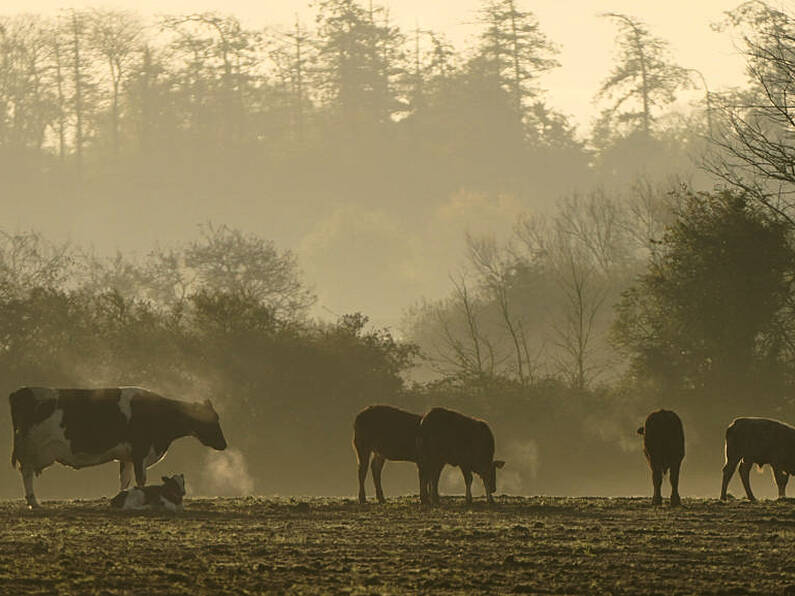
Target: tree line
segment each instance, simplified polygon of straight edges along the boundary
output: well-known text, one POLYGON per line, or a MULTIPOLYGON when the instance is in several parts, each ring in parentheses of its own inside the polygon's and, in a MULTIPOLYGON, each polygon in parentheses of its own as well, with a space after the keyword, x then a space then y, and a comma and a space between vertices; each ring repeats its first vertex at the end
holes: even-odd
MULTIPOLYGON (((7 177, 30 184, 33 174, 55 177, 61 183, 78 185, 82 193, 101 192, 112 175, 141 188, 144 175, 155 188, 168 183, 190 186, 190 174, 198 163, 220 178, 217 188, 250 189, 297 192, 295 178, 309 168, 323 184, 344 191, 353 180, 364 188, 357 193, 391 197, 390 182, 401 179, 400 188, 415 208, 459 188, 528 194, 542 190, 549 196, 593 179, 593 157, 599 154, 605 177, 620 176, 612 160, 625 161, 630 152, 619 146, 640 133, 647 153, 621 166, 623 171, 642 168, 642 158, 676 158, 676 133, 660 123, 677 90, 692 83, 692 73, 673 63, 666 41, 654 36, 641 22, 626 15, 606 14, 618 25, 620 54, 615 68, 598 93, 605 109, 587 143, 577 136, 567 116, 549 105, 539 80, 558 65, 558 46, 546 35, 536 17, 513 0, 483 0, 478 15, 478 41, 467 51, 456 50, 441 33, 422 29, 406 31, 393 24, 385 7, 348 0, 325 0, 316 4, 315 23, 296 22, 290 27, 248 28, 230 14, 198 13, 147 19, 135 13, 110 10, 67 10, 52 18, 26 14, 0 18, 0 148, 7 177)), ((683 135, 693 123, 674 126, 683 135)))
MULTIPOLYGON (((458 53, 435 32, 402 32, 389 21, 387 10, 346 0, 319 2, 316 24, 277 31, 248 31, 234 18, 208 14, 164 18, 153 28, 129 13, 68 11, 58 18, 10 17, 0 29, 0 144, 9 192, 34 194, 57 179, 64 202, 108 195, 121 204, 150 193, 190 207, 211 196, 296 197, 350 195, 354 201, 373 201, 414 222, 458 189, 517 197, 524 208, 541 188, 558 198, 547 212, 518 216, 509 238, 467 235, 464 265, 446 298, 417 303, 406 315, 400 334, 370 327, 362 314, 341 315, 332 323, 311 319, 314 292, 302 277, 294 253, 233 227, 206 224, 192 241, 140 257, 98 257, 86 247, 53 244, 35 232, 5 232, 0 243, 0 368, 6 393, 21 384, 64 385, 142 384, 175 396, 216 398, 230 443, 246 453, 258 492, 351 492, 355 479, 349 432, 356 411, 368 403, 387 402, 416 411, 443 404, 490 419, 507 467, 508 491, 577 493, 645 490, 622 469, 643 466, 632 431, 650 407, 669 406, 679 411, 696 446, 691 469, 705 473, 704 492, 720 463, 720 433, 733 416, 753 413, 792 420, 793 174, 791 86, 795 72, 792 15, 755 2, 741 5, 719 25, 742 33, 750 79, 747 88, 722 94, 708 93, 703 105, 676 123, 665 109, 692 74, 670 60, 665 43, 628 15, 606 14, 618 27, 619 58, 599 93, 606 107, 588 143, 577 138, 566 118, 545 103, 537 76, 556 65, 555 48, 533 16, 511 0, 483 2, 480 42, 468 53, 458 53), (702 153, 704 170, 714 178, 694 180, 688 161, 702 153), (636 174, 658 158, 666 164, 644 178, 636 174)), ((199 465, 183 460, 200 477, 199 465)))

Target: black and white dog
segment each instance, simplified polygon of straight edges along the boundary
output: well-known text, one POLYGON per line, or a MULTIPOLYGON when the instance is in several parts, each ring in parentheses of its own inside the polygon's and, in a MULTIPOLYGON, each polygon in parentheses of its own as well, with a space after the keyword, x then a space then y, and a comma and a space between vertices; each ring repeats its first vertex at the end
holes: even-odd
POLYGON ((183 498, 186 493, 184 477, 181 473, 170 477, 162 476, 163 484, 132 488, 121 492, 111 499, 110 503, 112 507, 129 510, 162 509, 173 511, 181 510, 183 498))

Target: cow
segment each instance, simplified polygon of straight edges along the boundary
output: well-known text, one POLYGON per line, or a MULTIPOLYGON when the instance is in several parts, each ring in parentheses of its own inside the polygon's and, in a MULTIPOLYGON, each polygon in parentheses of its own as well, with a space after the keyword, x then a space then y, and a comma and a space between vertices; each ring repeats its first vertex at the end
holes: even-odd
POLYGON ((417 464, 417 440, 421 416, 386 405, 372 405, 363 410, 355 417, 353 445, 358 461, 359 503, 366 503, 366 497, 364 485, 371 453, 373 457, 371 467, 378 502, 385 503, 381 480, 381 473, 385 460, 413 462, 417 464))
POLYGON ((205 445, 218 450, 226 449, 227 444, 221 429, 218 416, 209 400, 199 403, 190 403, 167 398, 138 387, 123 387, 96 389, 61 389, 41 387, 22 387, 9 396, 14 436, 11 462, 13 467, 19 467, 22 476, 27 504, 31 508, 38 507, 33 486, 33 478, 55 462, 78 469, 115 460, 120 462, 120 486, 122 491, 129 487, 134 472, 137 487, 146 485, 146 470, 164 457, 172 441, 181 437, 192 435, 205 445))
POLYGON ((128 510, 163 509, 170 511, 181 511, 183 506, 183 498, 186 493, 184 477, 181 473, 170 477, 162 476, 163 484, 139 487, 123 490, 114 497, 110 502, 111 507, 128 510))
POLYGON ((660 409, 649 414, 645 421, 643 426, 637 429, 637 433, 643 436, 643 450, 652 472, 653 490, 652 505, 662 505, 661 487, 663 477, 668 471, 671 487, 671 493, 670 502, 671 506, 681 506, 681 499, 678 491, 680 467, 685 454, 685 444, 683 428, 681 420, 675 412, 668 410, 660 409))
POLYGON ((778 490, 778 498, 784 498, 789 475, 795 473, 795 427, 773 419, 748 417, 735 419, 726 430, 725 441, 725 464, 723 468, 721 499, 726 500, 728 484, 739 462, 739 473, 748 498, 752 502, 756 500, 751 490, 749 473, 754 463, 760 468, 767 464, 771 465, 778 490))
POLYGON ((503 467, 506 462, 493 459, 495 447, 494 437, 486 421, 466 416, 453 410, 437 407, 430 410, 421 420, 418 444, 420 471, 420 496, 422 504, 439 503, 438 483, 441 472, 445 464, 460 467, 465 480, 467 505, 472 503, 471 485, 473 471, 482 478, 488 503, 493 503, 492 495, 496 490, 496 470, 503 467))

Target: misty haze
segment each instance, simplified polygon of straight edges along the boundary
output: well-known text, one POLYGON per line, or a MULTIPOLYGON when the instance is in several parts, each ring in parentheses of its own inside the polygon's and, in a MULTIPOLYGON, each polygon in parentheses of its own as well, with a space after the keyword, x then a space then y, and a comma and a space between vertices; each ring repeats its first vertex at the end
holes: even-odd
MULTIPOLYGON (((197 550, 227 527, 229 544, 246 544, 247 523, 256 521, 266 546, 215 554, 240 558, 260 579, 201 579, 199 592, 335 591, 646 592, 741 590, 781 592, 795 585, 791 564, 765 562, 792 550, 792 501, 785 496, 795 466, 795 139, 795 9, 791 2, 706 2, 691 14, 622 0, 582 2, 582 11, 544 1, 478 0, 429 6, 361 0, 324 0, 267 7, 82 5, 56 10, 45 3, 4 5, 0 18, 0 389, 12 406, 0 408, 0 461, 0 508, 11 525, 6 540, 33 554, 54 549, 43 522, 80 527, 86 546, 111 496, 164 480, 139 499, 178 498, 197 550), (623 550, 649 551, 678 540, 683 553, 646 561, 657 572, 680 556, 695 557, 697 583, 622 567, 623 550), (542 539, 565 545, 569 557, 595 556, 594 565, 542 579, 528 568, 539 551, 521 549, 542 539), (442 577, 429 572, 451 564, 442 543, 456 543, 485 567, 442 577), (745 575, 746 553, 733 547, 766 519, 780 542, 775 548, 763 532, 749 547, 764 554, 745 575), (359 559, 377 535, 393 547, 402 567, 359 559), (316 566, 335 539, 355 553, 331 570, 316 566), (410 562, 413 534, 429 540, 428 559, 410 562), (697 551, 725 554, 715 570, 697 551), (369 533, 360 545, 352 529, 358 523, 369 533), (105 389, 66 393, 44 388, 105 389)), ((77 581, 44 584, 32 569, 11 577, 8 591, 86 591, 77 581)), ((131 524, 140 540, 159 518, 115 513, 100 523, 131 524)), ((186 577, 151 584, 153 592, 191 588, 188 558, 175 568, 186 577)), ((105 552, 124 554, 128 538, 113 534, 105 552)), ((123 592, 126 585, 97 583, 90 589, 123 592)), ((14 565, 15 550, 0 549, 0 563, 14 565)))

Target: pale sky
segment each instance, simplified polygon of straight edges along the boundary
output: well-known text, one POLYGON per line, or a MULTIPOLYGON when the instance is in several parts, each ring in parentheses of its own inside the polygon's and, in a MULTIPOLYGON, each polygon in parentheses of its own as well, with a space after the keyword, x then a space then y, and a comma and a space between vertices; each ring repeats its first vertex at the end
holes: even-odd
MULTIPOLYGON (((645 0, 519 0, 520 7, 535 13, 548 37, 561 47, 560 61, 562 66, 543 78, 539 84, 548 90, 549 103, 572 117, 580 127, 587 127, 596 112, 591 99, 610 69, 617 27, 611 20, 596 17, 600 13, 608 11, 624 13, 644 21, 653 33, 669 41, 676 60, 682 66, 701 70, 713 91, 743 83, 743 63, 729 35, 713 32, 709 24, 720 19, 723 12, 739 5, 741 0, 669 0, 665 2, 652 2, 645 0)), ((55 0, 0 0, 3 13, 26 12, 54 13, 60 9, 96 6, 134 10, 144 14, 182 13, 212 11, 235 14, 249 26, 291 24, 297 15, 310 25, 314 12, 306 0, 102 0, 74 0, 70 2, 55 0)), ((375 3, 388 5, 393 19, 407 32, 418 26, 444 32, 460 51, 477 32, 476 11, 480 0, 396 0, 380 2, 375 3)), ((692 92, 691 98, 703 97, 703 91, 692 92)), ((773 4, 795 4, 795 0, 784 0, 773 4)))

